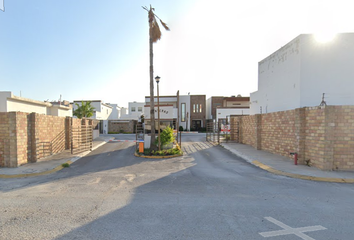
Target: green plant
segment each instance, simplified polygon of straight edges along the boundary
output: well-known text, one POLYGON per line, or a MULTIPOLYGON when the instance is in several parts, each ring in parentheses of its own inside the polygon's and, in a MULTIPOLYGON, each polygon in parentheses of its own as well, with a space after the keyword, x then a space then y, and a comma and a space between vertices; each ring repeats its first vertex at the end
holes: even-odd
MULTIPOLYGON (((161 146, 168 145, 166 144, 173 143, 174 140, 173 129, 168 126, 168 127, 163 130, 160 134, 161 139, 160 142, 161 146)), ((155 143, 156 144, 158 144, 158 138, 156 138, 155 143)))
POLYGON ((179 126, 179 131, 183 131, 183 126, 179 126))
POLYGON ((69 163, 63 163, 61 166, 64 168, 66 168, 70 166, 69 163))
POLYGON ((87 118, 92 117, 95 109, 92 105, 91 107, 91 102, 89 101, 86 102, 82 101, 81 106, 77 103, 74 104, 78 107, 77 108, 74 112, 73 115, 79 118, 79 119, 87 117, 87 118))

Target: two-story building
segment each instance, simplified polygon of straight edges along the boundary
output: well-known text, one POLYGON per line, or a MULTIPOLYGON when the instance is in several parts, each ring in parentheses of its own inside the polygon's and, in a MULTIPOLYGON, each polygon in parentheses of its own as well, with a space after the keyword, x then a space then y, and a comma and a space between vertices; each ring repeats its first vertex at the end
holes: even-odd
POLYGON ((250 111, 250 97, 234 96, 229 97, 213 96, 208 99, 206 104, 207 106, 207 119, 211 119, 216 121, 219 122, 220 120, 225 121, 228 117, 232 116, 236 116, 249 115, 250 111))
MULTIPOLYGON (((192 130, 197 131, 206 126, 206 107, 205 103, 206 95, 178 95, 173 96, 159 96, 160 112, 160 125, 166 126, 168 125, 176 129, 179 125, 185 130, 192 130)), ((150 97, 146 95, 145 100, 145 118, 149 125, 150 113, 150 97)), ((157 110, 158 108, 158 101, 157 97, 154 98, 155 108, 155 120, 159 119, 158 118, 157 110)))

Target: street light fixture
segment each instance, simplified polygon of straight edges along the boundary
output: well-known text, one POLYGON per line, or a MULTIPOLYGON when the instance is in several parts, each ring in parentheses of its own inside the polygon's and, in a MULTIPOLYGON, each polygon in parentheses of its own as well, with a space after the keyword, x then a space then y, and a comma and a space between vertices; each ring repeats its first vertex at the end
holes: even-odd
POLYGON ((158 148, 159 152, 161 150, 160 139, 160 111, 159 106, 160 108, 159 103, 159 86, 160 78, 161 77, 157 76, 155 78, 157 85, 157 92, 158 108, 158 148))

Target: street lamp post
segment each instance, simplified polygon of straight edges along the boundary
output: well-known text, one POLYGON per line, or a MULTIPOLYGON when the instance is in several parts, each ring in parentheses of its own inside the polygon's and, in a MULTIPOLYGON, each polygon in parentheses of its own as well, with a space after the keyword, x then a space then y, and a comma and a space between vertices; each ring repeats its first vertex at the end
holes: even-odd
POLYGON ((160 137, 160 116, 159 101, 159 84, 160 78, 161 77, 157 76, 155 78, 157 85, 157 92, 158 108, 158 148, 159 152, 161 150, 160 137))

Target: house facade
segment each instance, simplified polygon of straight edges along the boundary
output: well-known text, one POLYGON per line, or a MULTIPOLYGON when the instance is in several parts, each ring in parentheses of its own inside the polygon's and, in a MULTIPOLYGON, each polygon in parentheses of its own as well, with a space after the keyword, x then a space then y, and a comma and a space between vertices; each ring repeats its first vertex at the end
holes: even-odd
POLYGON ((317 42, 313 34, 304 34, 300 35, 280 49, 258 63, 258 91, 251 93, 251 103, 250 114, 268 113, 288 110, 305 107, 310 107, 322 105, 354 105, 354 95, 351 90, 354 89, 354 70, 352 66, 354 59, 354 33, 343 33, 337 35, 333 40, 325 43, 317 42))
POLYGON ((40 114, 56 116, 65 117, 67 116, 72 117, 72 107, 69 102, 65 101, 61 102, 53 102, 53 103, 41 101, 15 96, 12 92, 8 91, 0 92, 0 112, 19 112, 32 113, 32 112, 40 114))
MULTIPOLYGON (((160 118, 165 124, 169 124, 171 127, 176 128, 180 126, 185 130, 193 130, 197 131, 206 126, 206 106, 205 102, 206 96, 204 95, 178 95, 174 96, 159 96, 160 112, 160 118)), ((145 100, 145 118, 148 122, 150 118, 150 97, 146 95, 145 100)), ((154 98, 155 106, 155 120, 159 116, 157 115, 158 101, 157 97, 154 98)))
POLYGON ((245 97, 237 96, 226 97, 215 96, 211 97, 207 100, 207 115, 208 119, 212 119, 216 121, 225 120, 231 116, 236 116, 249 115, 250 111, 250 97, 245 97))
POLYGON ((73 111, 75 111, 78 107, 77 105, 81 106, 82 104, 82 102, 89 102, 92 104, 90 105, 94 107, 94 113, 91 119, 103 120, 107 120, 111 114, 113 109, 113 108, 111 105, 103 103, 103 101, 99 100, 76 100, 74 101, 73 102, 73 111))

